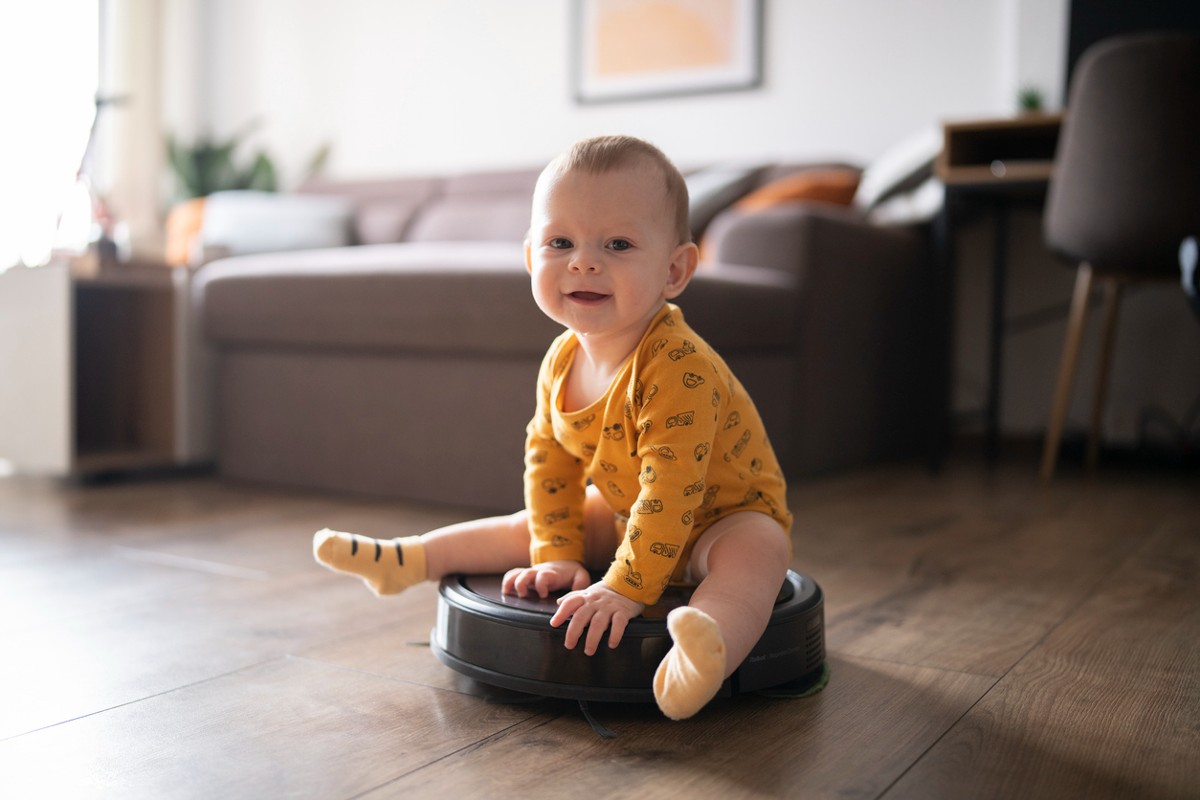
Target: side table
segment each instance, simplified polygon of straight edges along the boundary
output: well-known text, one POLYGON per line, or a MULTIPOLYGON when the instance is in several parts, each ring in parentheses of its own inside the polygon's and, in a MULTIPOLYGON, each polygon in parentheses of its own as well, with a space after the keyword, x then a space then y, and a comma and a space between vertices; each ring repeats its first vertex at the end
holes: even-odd
POLYGON ((72 476, 179 465, 186 461, 184 434, 187 281, 186 271, 136 263, 107 266, 86 275, 68 260, 36 268, 17 268, 0 274, 0 459, 6 469, 25 473, 72 476))
MULTIPOLYGON (((1023 204, 1041 208, 1052 172, 1062 115, 1042 114, 1021 117, 948 123, 943 126, 944 146, 934 165, 935 173, 946 187, 945 205, 935 228, 935 248, 939 253, 945 284, 943 291, 946 304, 952 304, 955 275, 961 269, 955 250, 955 233, 960 219, 972 208, 990 213, 994 226, 991 266, 991 297, 987 391, 983 413, 985 428, 985 457, 994 462, 999 450, 1004 340, 1006 317, 1008 216, 1010 209, 1023 204)), ((947 375, 952 374, 952 355, 946 354, 947 375)), ((947 418, 953 405, 949 396, 945 400, 947 418)), ((945 321, 947 331, 953 327, 952 318, 945 321)), ((948 380, 945 389, 948 395, 953 382, 948 380)))

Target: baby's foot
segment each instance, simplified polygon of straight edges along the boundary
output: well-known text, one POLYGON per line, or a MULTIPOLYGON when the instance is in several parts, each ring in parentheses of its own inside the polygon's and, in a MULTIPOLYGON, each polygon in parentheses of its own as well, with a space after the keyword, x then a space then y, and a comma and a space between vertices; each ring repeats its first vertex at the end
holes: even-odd
POLYGON ((677 720, 685 719, 694 715, 714 697, 724 681, 726 658, 724 641, 716 622, 703 611, 685 606, 674 610, 667 616, 667 625, 674 645, 659 666, 654 679, 654 693, 658 706, 667 717, 677 720))
POLYGON ((313 548, 315 560, 333 570, 359 576, 376 595, 395 594, 426 579, 426 568, 424 546, 419 536, 388 540, 382 540, 326 529, 314 533, 313 548))

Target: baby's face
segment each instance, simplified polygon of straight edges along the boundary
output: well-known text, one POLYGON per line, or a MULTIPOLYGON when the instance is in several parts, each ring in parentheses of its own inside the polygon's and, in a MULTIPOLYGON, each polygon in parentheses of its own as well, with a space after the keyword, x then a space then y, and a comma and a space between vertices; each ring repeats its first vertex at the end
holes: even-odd
POLYGON ((664 301, 680 294, 695 267, 695 246, 678 242, 664 180, 655 164, 648 163, 597 174, 575 170, 539 185, 533 201, 530 237, 526 247, 535 300, 547 315, 593 343, 612 343, 616 351, 626 344, 631 351, 664 301))

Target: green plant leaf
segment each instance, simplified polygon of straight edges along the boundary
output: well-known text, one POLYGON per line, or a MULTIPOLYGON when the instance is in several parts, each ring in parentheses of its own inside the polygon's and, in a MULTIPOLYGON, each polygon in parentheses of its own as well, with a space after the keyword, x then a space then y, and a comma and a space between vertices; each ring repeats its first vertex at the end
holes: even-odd
POLYGON ((277 174, 273 162, 265 153, 259 152, 245 177, 245 188, 259 191, 272 192, 277 190, 277 174))
POLYGON ((251 163, 242 166, 237 163, 236 152, 243 139, 259 125, 256 120, 226 140, 215 140, 206 136, 199 137, 190 145, 184 145, 172 135, 165 136, 169 166, 174 174, 177 196, 181 199, 206 196, 218 191, 252 188, 263 191, 277 191, 278 181, 274 164, 264 152, 258 153, 251 163))
POLYGON ((308 182, 319 176, 324 170, 332 151, 332 145, 327 142, 320 146, 310 159, 306 167, 302 180, 302 182, 308 182))

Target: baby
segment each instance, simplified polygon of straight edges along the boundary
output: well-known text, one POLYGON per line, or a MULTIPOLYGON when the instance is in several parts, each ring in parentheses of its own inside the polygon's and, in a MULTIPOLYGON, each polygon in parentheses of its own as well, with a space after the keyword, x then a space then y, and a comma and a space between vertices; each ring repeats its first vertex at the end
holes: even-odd
POLYGON ((324 529, 314 536, 315 559, 335 570, 359 575, 376 594, 394 594, 418 582, 455 574, 504 573, 504 592, 544 597, 566 589, 549 624, 565 628, 565 646, 593 655, 604 640, 617 648, 627 625, 676 581, 696 585, 688 606, 672 610, 666 621, 674 645, 657 669, 653 688, 659 708, 672 719, 690 718, 709 702, 763 634, 790 561, 790 525, 784 479, 752 401, 718 354, 687 325, 679 308, 668 302, 683 292, 695 272, 698 254, 689 232, 687 187, 680 173, 656 147, 635 138, 614 136, 583 140, 548 165, 536 184, 525 255, 535 300, 544 313, 567 328, 551 345, 538 375, 536 412, 527 429, 525 457, 525 509, 513 515, 464 522, 418 536, 383 541, 324 529))

